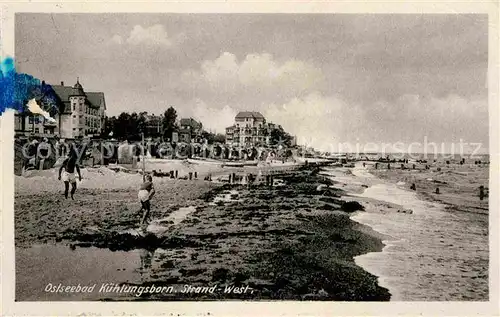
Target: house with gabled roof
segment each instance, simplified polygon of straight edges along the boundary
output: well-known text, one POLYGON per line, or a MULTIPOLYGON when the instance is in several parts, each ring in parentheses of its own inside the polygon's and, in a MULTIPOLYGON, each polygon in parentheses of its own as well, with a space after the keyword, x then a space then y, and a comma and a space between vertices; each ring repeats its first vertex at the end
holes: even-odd
MULTIPOLYGON (((16 115, 15 129, 17 133, 25 134, 49 136, 50 135, 56 135, 62 138, 74 139, 88 136, 99 135, 104 127, 104 123, 106 107, 105 97, 103 92, 91 92, 85 91, 78 78, 74 86, 65 86, 63 81, 60 85, 46 85, 50 91, 50 95, 55 97, 50 100, 50 108, 54 108, 58 110, 50 114, 55 118, 55 123, 51 123, 40 116, 36 116, 23 114, 16 115)), ((37 99, 42 109, 48 109, 47 102, 43 96, 37 99)), ((46 83, 42 82, 42 87, 46 83)))
POLYGON ((270 141, 270 136, 269 125, 266 121, 265 117, 259 112, 251 111, 240 111, 235 117, 235 123, 231 126, 226 128, 226 143, 230 145, 248 147, 269 145, 270 141))
POLYGON ((202 137, 203 127, 202 123, 192 118, 181 118, 180 121, 180 127, 178 132, 179 140, 180 142, 191 143, 192 141, 197 142, 201 142, 202 137))

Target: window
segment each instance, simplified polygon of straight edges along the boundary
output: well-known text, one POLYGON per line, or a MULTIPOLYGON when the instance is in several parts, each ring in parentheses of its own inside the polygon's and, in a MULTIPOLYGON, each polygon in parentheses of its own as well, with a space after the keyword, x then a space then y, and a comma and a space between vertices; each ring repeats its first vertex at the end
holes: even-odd
POLYGON ((34 131, 35 133, 39 133, 39 128, 35 128, 34 131))

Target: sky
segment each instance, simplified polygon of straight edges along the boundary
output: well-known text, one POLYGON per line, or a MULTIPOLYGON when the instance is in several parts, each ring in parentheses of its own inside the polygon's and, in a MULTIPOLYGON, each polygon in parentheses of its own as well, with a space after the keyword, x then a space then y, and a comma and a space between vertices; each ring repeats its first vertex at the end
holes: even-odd
POLYGON ((231 126, 238 111, 260 111, 268 120, 281 125, 301 142, 326 150, 340 144, 424 143, 424 139, 436 143, 482 143, 487 149, 488 139, 488 15, 456 14, 395 14, 391 15, 359 14, 72 14, 24 14, 16 14, 16 66, 18 71, 30 74, 53 84, 73 85, 78 77, 85 90, 105 92, 108 115, 117 115, 123 111, 160 114, 173 105, 181 117, 192 117, 202 121, 206 128, 223 133, 226 126, 231 126))

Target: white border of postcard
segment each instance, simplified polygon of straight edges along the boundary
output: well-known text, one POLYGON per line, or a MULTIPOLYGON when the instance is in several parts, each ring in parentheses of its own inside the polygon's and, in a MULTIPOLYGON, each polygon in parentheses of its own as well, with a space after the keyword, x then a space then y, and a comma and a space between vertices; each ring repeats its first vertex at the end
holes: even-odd
MULTIPOLYGON (((105 316, 144 315, 191 316, 195 315, 248 316, 296 316, 300 315, 329 316, 357 316, 378 315, 383 316, 406 315, 495 316, 500 314, 498 285, 499 275, 499 219, 498 215, 499 195, 490 196, 490 302, 392 302, 384 303, 304 302, 284 301, 262 302, 102 302, 15 302, 14 223, 13 209, 14 189, 13 158, 14 116, 12 111, 7 111, 0 118, 0 155, 1 239, 1 296, 0 311, 3 316, 57 316, 94 315, 105 316)), ((408 2, 402 0, 382 2, 314 1, 304 2, 264 1, 242 2, 229 1, 213 2, 155 2, 151 1, 133 2, 83 2, 72 1, 58 2, 26 1, 1 4, 0 29, 1 57, 14 56, 14 17, 16 13, 28 12, 81 13, 116 12, 145 13, 151 12, 192 13, 229 13, 233 12, 278 13, 479 13, 489 14, 489 89, 490 145, 491 163, 490 168, 490 187, 492 193, 499 193, 499 99, 498 60, 499 52, 499 4, 495 0, 479 2, 471 0, 459 2, 448 1, 408 2)))

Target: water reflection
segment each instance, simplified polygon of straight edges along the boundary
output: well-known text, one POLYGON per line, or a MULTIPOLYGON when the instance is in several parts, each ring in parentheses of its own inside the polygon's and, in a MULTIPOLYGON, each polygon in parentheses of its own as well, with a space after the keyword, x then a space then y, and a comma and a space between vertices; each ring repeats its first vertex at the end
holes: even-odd
POLYGON ((23 301, 29 300, 33 301, 48 300, 96 300, 108 298, 126 297, 130 295, 117 293, 111 294, 97 292, 102 283, 141 283, 142 277, 141 270, 150 271, 154 254, 154 250, 147 252, 137 249, 129 251, 112 251, 108 249, 91 247, 70 247, 61 244, 55 245, 47 244, 45 245, 37 245, 27 248, 16 248, 16 300, 23 301), (99 285, 94 292, 90 293, 45 292, 45 288, 49 283, 56 285, 90 285, 95 283, 99 285))
POLYGON ((146 249, 139 249, 140 260, 141 264, 139 270, 141 281, 147 281, 150 277, 152 265, 152 261, 156 250, 154 249, 150 250, 146 249))

